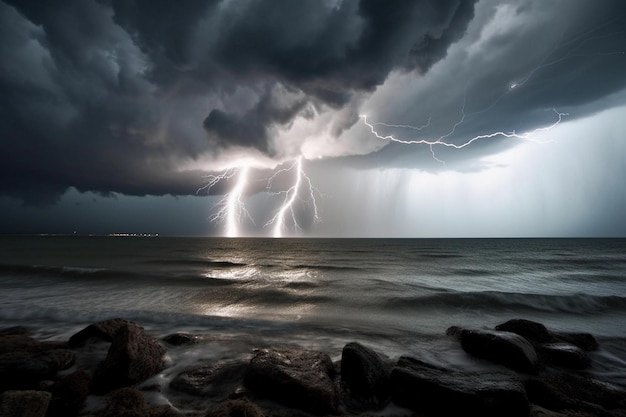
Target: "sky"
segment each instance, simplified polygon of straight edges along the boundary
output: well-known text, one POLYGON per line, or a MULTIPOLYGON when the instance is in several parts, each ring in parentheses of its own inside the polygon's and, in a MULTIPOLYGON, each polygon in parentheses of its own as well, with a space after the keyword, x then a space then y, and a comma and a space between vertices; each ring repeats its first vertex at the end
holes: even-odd
POLYGON ((0 0, 0 233, 55 233, 100 234, 134 232, 201 236, 434 237, 626 237, 626 4, 621 0, 296 0, 203 0, 179 2, 152 0, 0 0))

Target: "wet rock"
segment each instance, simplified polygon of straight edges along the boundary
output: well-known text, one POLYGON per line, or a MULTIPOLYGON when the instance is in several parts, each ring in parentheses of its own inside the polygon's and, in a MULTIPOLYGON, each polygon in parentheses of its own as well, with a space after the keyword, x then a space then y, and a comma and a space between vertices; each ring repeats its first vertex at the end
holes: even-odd
POLYGON ((593 413, 598 415, 607 414, 607 410, 619 409, 626 410, 626 392, 623 388, 586 376, 559 370, 550 370, 537 377, 530 378, 524 383, 530 400, 540 406, 553 411, 576 410, 593 413))
POLYGON ((142 393, 135 388, 129 387, 124 387, 107 394, 105 407, 101 414, 101 417, 150 417, 150 411, 148 406, 142 393))
POLYGON ((544 361, 549 364, 571 369, 582 369, 587 368, 590 364, 590 359, 587 353, 582 349, 575 345, 564 343, 551 343, 547 344, 539 345, 539 352, 544 361))
POLYGON ((193 344, 198 343, 201 339, 197 336, 186 333, 175 333, 165 336, 162 340, 173 346, 177 346, 193 344))
POLYGON ((264 350, 257 351, 246 371, 244 379, 244 385, 253 392, 282 404, 315 414, 331 414, 337 412, 338 397, 333 380, 334 369, 331 359, 327 354, 320 352, 294 349, 274 350, 264 350))
POLYGON ((493 331, 471 330, 464 329, 460 333, 460 339, 462 348, 468 353, 476 357, 484 359, 501 364, 518 371, 531 374, 537 373, 539 366, 539 360, 536 351, 530 342, 523 337, 514 333, 502 331, 493 331))
POLYGON ((597 350, 599 346, 597 341, 594 336, 588 333, 562 332, 553 332, 555 340, 567 343, 572 344, 586 351, 592 351, 597 350))
POLYGON ((553 336, 543 324, 525 319, 512 319, 495 327, 496 330, 510 332, 517 334, 533 342, 540 343, 547 343, 553 341, 553 336))
POLYGON ((71 351, 58 349, 31 352, 27 350, 17 350, 0 354, 0 391, 12 389, 34 389, 39 387, 40 382, 44 380, 53 379, 58 371, 71 367, 74 361, 74 355, 71 351))
POLYGON ((228 400, 212 407, 207 411, 206 417, 238 417, 242 416, 249 417, 264 417, 263 412, 253 403, 245 399, 237 399, 233 400, 228 400))
POLYGON ((408 408, 419 413, 423 412, 434 415, 469 415, 527 417, 529 412, 529 405, 523 384, 514 377, 508 374, 496 373, 467 373, 449 370, 427 364, 411 358, 402 357, 398 362, 397 366, 392 369, 390 380, 392 400, 398 405, 408 408))
POLYGON ((132 325, 137 325, 133 322, 125 319, 116 318, 92 324, 70 337, 68 343, 71 348, 83 347, 88 340, 94 338, 103 340, 111 343, 115 334, 121 327, 132 325))
POLYGON ((588 333, 560 332, 549 331, 543 324, 525 319, 513 319, 496 326, 496 330, 512 332, 524 337, 533 343, 537 344, 552 343, 557 343, 559 342, 572 344, 584 350, 589 351, 596 350, 599 346, 594 336, 588 333))
POLYGON ((47 389, 53 395, 48 408, 47 417, 68 417, 77 416, 84 406, 86 399, 89 394, 89 388, 91 380, 91 375, 83 370, 79 370, 62 378, 47 389))
POLYGON ((24 391, 4 391, 0 397, 0 416, 5 417, 44 417, 51 397, 50 392, 26 390, 24 391))
POLYGON ((165 349, 153 338, 146 333, 143 328, 129 321, 118 328, 113 337, 106 359, 99 364, 94 374, 92 385, 92 391, 97 394, 103 394, 114 389, 139 383, 161 371, 164 367, 164 359, 165 349))
POLYGON ((204 396, 223 397, 235 392, 243 383, 243 378, 249 362, 234 361, 212 365, 190 368, 183 371, 179 374, 170 382, 170 388, 193 395, 204 396))
POLYGON ((341 378, 343 385, 347 392, 348 405, 352 408, 363 409, 379 409, 385 406, 389 398, 389 387, 388 387, 390 368, 379 356, 376 352, 356 342, 352 342, 343 347, 341 363, 341 378))

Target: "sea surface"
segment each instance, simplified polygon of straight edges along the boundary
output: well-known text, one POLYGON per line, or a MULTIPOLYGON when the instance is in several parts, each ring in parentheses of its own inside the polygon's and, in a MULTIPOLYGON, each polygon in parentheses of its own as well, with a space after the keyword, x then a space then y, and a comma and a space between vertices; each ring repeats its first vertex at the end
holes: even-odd
POLYGON ((249 355, 253 348, 290 345, 322 350, 339 359, 343 345, 356 340, 391 358, 407 354, 429 361, 471 369, 475 364, 446 333, 447 327, 490 328, 511 318, 524 318, 544 323, 549 329, 593 333, 602 347, 593 354, 592 373, 626 387, 626 239, 269 239, 97 237, 0 236, 0 327, 23 325, 30 327, 39 339, 63 340, 90 323, 119 316, 135 321, 157 338, 178 331, 200 334, 205 342, 187 349, 169 349, 177 370, 190 363, 249 355))

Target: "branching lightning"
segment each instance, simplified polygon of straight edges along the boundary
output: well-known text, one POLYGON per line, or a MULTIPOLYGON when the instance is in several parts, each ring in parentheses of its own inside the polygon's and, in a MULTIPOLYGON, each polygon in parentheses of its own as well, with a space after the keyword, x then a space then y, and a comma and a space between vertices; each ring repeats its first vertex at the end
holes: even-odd
POLYGON ((296 230, 301 230, 294 207, 294 203, 298 199, 309 202, 313 209, 313 220, 316 222, 320 220, 315 196, 316 190, 310 179, 303 170, 302 155, 292 165, 287 168, 279 170, 269 178, 267 189, 270 194, 284 195, 284 201, 277 213, 267 222, 265 226, 273 225, 273 236, 278 238, 283 236, 283 232, 285 228, 286 219, 291 217, 291 222, 296 230), (275 178, 279 175, 291 171, 295 171, 296 178, 294 183, 288 190, 276 192, 272 191, 272 184, 275 178), (301 197, 301 187, 306 186, 307 199, 305 200, 301 197))
MULTIPOLYGON (((393 125, 381 123, 369 123, 365 114, 359 116, 370 130, 373 135, 379 139, 409 145, 428 145, 430 149, 433 159, 445 165, 445 161, 437 158, 433 147, 438 145, 456 149, 462 149, 477 141, 484 139, 490 139, 499 137, 506 138, 512 138, 539 143, 545 143, 545 141, 539 140, 534 137, 538 134, 552 129, 560 124, 564 116, 568 116, 568 113, 559 112, 555 109, 551 109, 556 115, 556 119, 551 125, 542 127, 523 133, 518 133, 514 130, 508 132, 500 131, 475 136, 460 144, 445 141, 452 135, 453 135, 458 127, 465 121, 465 102, 461 111, 461 117, 453 126, 449 132, 435 139, 419 138, 409 140, 398 138, 393 135, 385 135, 381 134, 376 130, 375 126, 380 125, 392 127, 405 127, 405 125, 393 125)), ((424 127, 414 129, 419 130, 424 127)))
POLYGON ((220 182, 229 180, 236 176, 237 178, 236 184, 232 191, 225 194, 215 206, 219 208, 210 218, 211 222, 222 221, 226 223, 225 237, 239 237, 239 226, 243 218, 247 218, 254 223, 253 219, 246 207, 242 197, 248 183, 249 167, 245 166, 240 168, 232 168, 225 170, 222 174, 208 176, 208 183, 199 190, 209 190, 220 182))

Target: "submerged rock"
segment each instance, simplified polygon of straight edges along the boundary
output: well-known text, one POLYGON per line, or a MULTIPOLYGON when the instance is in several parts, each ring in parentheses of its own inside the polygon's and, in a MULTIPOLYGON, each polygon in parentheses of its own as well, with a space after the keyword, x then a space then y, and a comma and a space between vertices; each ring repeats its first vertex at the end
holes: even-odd
POLYGON ((244 378, 244 385, 254 393, 273 400, 282 404, 315 414, 337 413, 338 397, 333 379, 334 369, 333 364, 329 356, 322 352, 294 349, 270 350, 265 349, 258 351, 251 361, 244 378))
POLYGON ((466 415, 527 417, 529 412, 529 404, 523 384, 517 379, 509 374, 495 373, 467 373, 449 370, 427 364, 412 358, 402 357, 392 371, 390 376, 392 399, 396 404, 418 412, 432 413, 434 415, 466 415))
POLYGON ((226 396, 236 391, 243 383, 243 378, 249 362, 234 361, 212 365, 189 368, 181 372, 170 382, 170 388, 193 395, 204 396, 226 396))
POLYGON ((163 338, 163 341, 173 346, 179 346, 184 345, 195 344, 199 342, 200 338, 197 336, 186 333, 178 332, 180 333, 176 333, 168 335, 163 338))
POLYGON ((352 342, 343 347, 341 363, 341 380, 347 392, 348 400, 347 402, 350 407, 360 409, 379 409, 385 406, 389 398, 389 378, 390 368, 379 356, 376 352, 356 342, 352 342))
POLYGON ((114 334, 107 356, 104 361, 100 363, 95 371, 92 386, 93 392, 97 394, 105 393, 114 389, 139 383, 161 371, 165 366, 163 357, 166 352, 157 340, 148 335, 143 328, 131 322, 127 322, 119 327, 114 334))
POLYGON ((468 353, 476 357, 484 359, 501 364, 518 371, 531 374, 537 373, 539 369, 539 359, 533 345, 523 337, 512 332, 498 331, 469 330, 465 329, 460 332, 460 339, 462 348, 468 353))
POLYGON ((545 362, 549 364, 571 369, 582 369, 587 368, 590 364, 590 357, 584 350, 574 345, 566 343, 549 343, 540 345, 538 351, 545 362))

